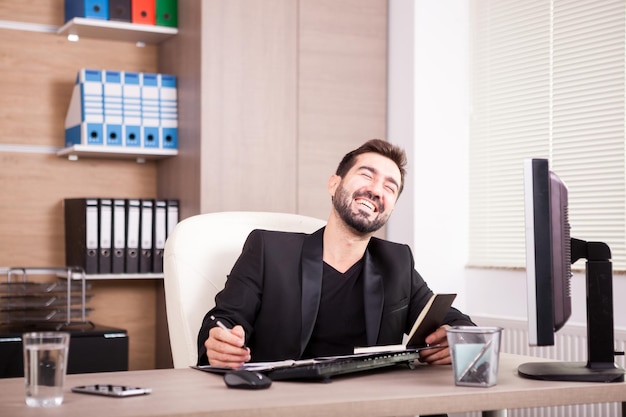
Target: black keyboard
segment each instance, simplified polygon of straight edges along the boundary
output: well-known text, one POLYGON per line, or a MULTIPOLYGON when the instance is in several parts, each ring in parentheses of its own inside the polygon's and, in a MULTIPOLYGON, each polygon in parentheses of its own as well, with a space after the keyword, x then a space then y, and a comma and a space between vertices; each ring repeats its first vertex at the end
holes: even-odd
POLYGON ((311 364, 283 367, 264 372, 268 376, 273 380, 307 380, 316 379, 325 380, 337 375, 340 375, 371 370, 386 367, 404 363, 409 364, 420 357, 418 351, 407 350, 409 351, 377 353, 361 355, 335 359, 311 364))

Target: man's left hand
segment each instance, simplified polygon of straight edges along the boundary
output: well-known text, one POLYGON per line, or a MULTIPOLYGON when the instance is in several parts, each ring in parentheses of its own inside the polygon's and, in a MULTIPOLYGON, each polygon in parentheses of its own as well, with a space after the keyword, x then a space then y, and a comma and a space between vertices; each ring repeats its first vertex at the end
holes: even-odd
POLYGON ((451 364, 451 358, 447 340, 447 334, 446 329, 450 326, 444 325, 440 327, 426 338, 426 343, 431 346, 438 346, 420 351, 420 362, 427 363, 433 365, 444 365, 451 364))

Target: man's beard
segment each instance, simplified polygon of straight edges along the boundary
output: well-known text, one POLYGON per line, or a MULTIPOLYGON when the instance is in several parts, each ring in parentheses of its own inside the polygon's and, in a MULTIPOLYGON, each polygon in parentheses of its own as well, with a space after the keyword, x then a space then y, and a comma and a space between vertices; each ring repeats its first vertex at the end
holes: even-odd
POLYGON ((356 191, 351 198, 341 183, 340 183, 332 200, 332 204, 342 220, 350 227, 360 233, 365 234, 373 233, 385 225, 388 217, 380 214, 384 211, 384 206, 378 197, 373 197, 370 192, 364 191, 356 191), (373 201, 378 206, 378 213, 374 220, 369 220, 367 213, 359 211, 353 214, 351 207, 353 200, 358 197, 366 197, 373 201))

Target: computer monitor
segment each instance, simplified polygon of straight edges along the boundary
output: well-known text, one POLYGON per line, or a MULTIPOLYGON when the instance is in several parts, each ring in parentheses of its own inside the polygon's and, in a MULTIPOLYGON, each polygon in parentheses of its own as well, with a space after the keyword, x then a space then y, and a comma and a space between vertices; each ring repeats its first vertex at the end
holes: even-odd
POLYGON ((526 242, 526 263, 529 345, 534 346, 551 346, 555 344, 554 334, 570 319, 572 302, 570 293, 571 265, 579 259, 586 258, 587 320, 587 352, 588 358, 586 362, 534 362, 521 364, 517 370, 521 376, 534 379, 569 381, 610 382, 624 382, 624 370, 615 364, 611 252, 607 244, 600 242, 588 242, 571 237, 568 216, 568 189, 558 176, 549 169, 548 159, 526 159, 524 163, 524 187, 526 242))

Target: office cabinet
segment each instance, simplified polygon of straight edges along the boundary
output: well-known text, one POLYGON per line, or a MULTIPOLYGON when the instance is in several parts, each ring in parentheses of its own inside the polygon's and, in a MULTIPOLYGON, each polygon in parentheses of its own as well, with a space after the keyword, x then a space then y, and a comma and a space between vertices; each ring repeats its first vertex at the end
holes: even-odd
MULTIPOLYGON (((92 326, 88 324, 77 327, 59 329, 70 333, 70 343, 68 355, 68 367, 67 371, 69 374, 128 370, 128 350, 129 342, 126 330, 96 325, 92 326)), ((22 333, 27 331, 52 330, 58 330, 48 328, 33 326, 26 328, 13 327, 9 328, 0 328, 0 378, 19 377, 24 376, 23 362, 22 333)))

